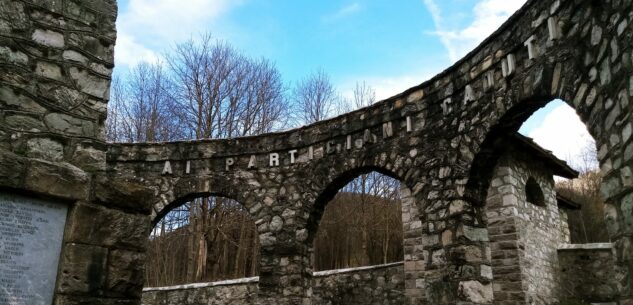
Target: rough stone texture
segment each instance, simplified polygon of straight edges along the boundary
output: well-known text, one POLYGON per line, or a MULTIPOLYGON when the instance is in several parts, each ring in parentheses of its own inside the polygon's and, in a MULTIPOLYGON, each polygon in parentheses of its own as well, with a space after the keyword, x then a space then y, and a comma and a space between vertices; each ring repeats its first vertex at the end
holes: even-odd
POLYGON ((223 304, 240 305, 255 304, 257 299, 258 285, 258 281, 256 278, 245 282, 234 282, 230 281, 222 283, 211 283, 186 288, 176 287, 171 288, 167 287, 157 290, 150 289, 143 292, 141 305, 176 305, 185 304, 196 305, 223 304))
POLYGON ((571 245, 559 249, 558 253, 561 271, 560 275, 561 285, 561 298, 570 300, 575 299, 595 303, 609 302, 616 301, 618 296, 617 277, 614 267, 614 258, 612 244, 587 244, 585 245, 571 245))
POLYGON ((559 286, 557 249, 564 244, 569 243, 569 231, 566 218, 562 219, 556 198, 552 171, 546 164, 527 152, 518 150, 516 146, 509 146, 499 159, 491 181, 486 204, 486 215, 488 219, 488 229, 490 236, 492 272, 494 276, 494 304, 533 304, 546 305, 557 301, 560 294, 559 286), (526 185, 529 178, 537 182, 544 199, 543 203, 528 202, 526 185))
MULTIPOLYGON (((422 235, 423 228, 420 219, 418 208, 413 197, 412 198, 411 192, 406 186, 402 185, 400 191, 402 212, 403 230, 404 238, 403 242, 404 250, 405 294, 407 304, 416 304, 425 299, 425 284, 424 280, 425 256, 429 255, 424 253, 424 249, 422 235)), ((450 243, 452 236, 442 235, 443 243, 450 243)))
POLYGON ((330 305, 339 304, 362 305, 392 305, 405 304, 404 295, 404 273, 403 264, 399 263, 382 266, 376 266, 370 269, 359 269, 340 272, 329 274, 326 272, 315 273, 312 282, 312 304, 319 304, 330 305))
POLYGON ((54 304, 62 305, 79 304, 114 304, 127 305, 138 304, 143 281, 142 276, 145 246, 150 226, 148 219, 149 208, 142 209, 142 198, 148 198, 148 189, 136 183, 137 179, 121 181, 106 174, 106 144, 100 133, 105 119, 115 39, 116 2, 112 0, 95 1, 65 0, 2 0, 0 4, 0 188, 6 191, 63 202, 69 207, 56 287, 54 304), (103 190, 114 186, 118 189, 103 190))
MULTIPOLYGON (((333 305, 337 304, 356 305, 395 305, 404 304, 404 274, 403 263, 396 263, 387 265, 318 272, 311 277, 310 300, 311 304, 333 305)), ((221 304, 255 304, 257 300, 258 282, 256 278, 222 282, 194 284, 170 287, 148 288, 143 292, 142 305, 171 305, 190 304, 194 305, 221 304)))
POLYGON ((255 137, 223 140, 148 144, 104 144, 102 137, 115 34, 116 6, 114 0, 94 1, 5 0, 0 2, 0 187, 22 193, 63 199, 70 204, 73 217, 67 222, 68 238, 64 245, 60 273, 55 304, 139 304, 138 293, 118 286, 139 287, 135 270, 115 270, 96 259, 115 257, 114 251, 144 252, 143 234, 148 234, 151 222, 144 213, 154 221, 188 198, 203 194, 220 195, 238 200, 249 210, 260 231, 261 259, 258 302, 264 304, 310 304, 311 244, 324 207, 339 189, 357 175, 375 170, 400 180, 411 192, 411 206, 416 206, 418 220, 409 222, 419 249, 408 252, 410 261, 418 265, 406 274, 417 278, 411 298, 422 298, 424 303, 466 305, 489 302, 483 288, 490 283, 489 243, 484 209, 491 178, 499 157, 494 144, 502 132, 515 131, 534 110, 559 97, 575 108, 598 144, 609 233, 614 244, 619 303, 633 305, 633 180, 631 176, 633 153, 631 99, 633 95, 632 0, 531 0, 487 40, 461 60, 431 80, 370 107, 298 129, 255 137), (100 192, 108 180, 121 182, 118 186, 136 185, 120 192, 100 192), (279 153, 281 165, 269 167, 269 154, 279 153), (530 39, 536 48, 530 59, 525 42, 530 39), (296 149, 297 162, 291 165, 289 152, 296 149), (254 169, 247 166, 253 154, 258 162, 254 169), (109 202, 120 196, 127 197, 128 202, 109 202), (43 155, 41 145, 56 148, 43 155), (560 26, 551 38, 550 24, 560 26), (37 145, 31 139, 50 139, 37 145), (89 228, 95 221, 105 228, 89 228), (227 168, 227 158, 232 158, 235 164, 227 168), (164 171, 168 160, 172 171, 164 171), (191 172, 184 172, 189 160, 191 172), (153 209, 147 210, 147 197, 153 209))

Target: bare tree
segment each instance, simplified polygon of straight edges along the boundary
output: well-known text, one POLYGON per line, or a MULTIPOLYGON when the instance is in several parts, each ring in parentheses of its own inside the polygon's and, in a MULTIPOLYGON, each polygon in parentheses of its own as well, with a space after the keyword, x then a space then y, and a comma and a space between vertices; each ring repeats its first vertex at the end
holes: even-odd
POLYGON ((143 62, 132 68, 124 84, 118 77, 113 81, 110 117, 106 128, 109 140, 127 142, 148 142, 173 140, 182 137, 181 130, 170 110, 170 105, 172 100, 170 82, 164 68, 160 62, 151 64, 143 62))
POLYGON ((581 174, 577 179, 556 182, 556 191, 581 205, 581 210, 568 211, 568 221, 572 243, 608 242, 610 240, 604 219, 604 202, 600 193, 600 187, 602 183, 602 176, 598 168, 597 152, 594 142, 588 141, 576 159, 580 161, 573 165, 579 170, 581 174))
POLYGON ((362 83, 357 82, 353 92, 353 97, 354 105, 357 109, 369 106, 376 102, 376 94, 374 89, 363 81, 362 83))
POLYGON ((172 109, 189 131, 191 138, 199 139, 206 138, 222 138, 257 134, 270 131, 285 126, 287 107, 281 74, 273 64, 266 60, 255 61, 244 56, 225 42, 213 41, 210 35, 204 35, 198 42, 191 40, 176 47, 173 53, 168 56, 168 62, 174 78, 177 106, 172 109))
POLYGON ((300 124, 307 124, 323 120, 332 115, 338 101, 338 95, 328 75, 322 70, 317 70, 299 82, 294 89, 292 93, 292 98, 295 105, 298 109, 297 118, 300 124))
POLYGON ((375 172, 359 176, 343 188, 331 202, 327 205, 314 241, 315 259, 315 270, 323 270, 381 264, 403 260, 403 247, 402 242, 403 232, 399 191, 399 181, 375 172))
POLYGON ((105 125, 105 136, 107 141, 112 142, 122 142, 122 132, 125 108, 125 101, 123 85, 120 77, 116 76, 112 78, 110 94, 110 100, 108 104, 108 113, 105 125))
MULTIPOLYGON (((211 35, 205 35, 197 42, 192 40, 178 45, 167 58, 172 77, 172 93, 173 101, 168 109, 172 115, 182 126, 187 137, 196 139, 209 138, 222 138, 251 135, 268 132, 285 126, 288 107, 281 75, 275 66, 267 60, 253 60, 244 56, 225 42, 211 40, 211 35)), ((230 271, 224 269, 224 264, 231 256, 227 247, 228 225, 236 215, 234 210, 225 208, 233 201, 217 198, 200 198, 185 205, 188 217, 182 226, 188 237, 185 247, 184 279, 189 282, 203 280, 223 278, 230 273, 243 274, 239 266, 230 271)), ((246 262, 257 261, 244 249, 238 249, 238 260, 246 262)), ((240 236, 251 234, 246 231, 241 231, 240 236)), ((234 245, 242 242, 230 240, 234 245)), ((169 213, 165 218, 169 221, 169 213)))

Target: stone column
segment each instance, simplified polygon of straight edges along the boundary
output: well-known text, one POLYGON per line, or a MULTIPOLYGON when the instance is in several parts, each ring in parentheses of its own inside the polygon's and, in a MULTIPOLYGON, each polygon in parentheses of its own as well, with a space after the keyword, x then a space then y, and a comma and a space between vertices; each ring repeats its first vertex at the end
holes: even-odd
POLYGON ((425 298, 425 289, 424 273, 426 260, 422 243, 422 223, 420 219, 418 208, 412 195, 410 189, 401 183, 400 193, 401 197, 403 231, 405 286, 405 299, 408 304, 420 304, 425 298))
POLYGON ((139 204, 144 192, 142 188, 134 189, 134 183, 114 182, 102 175, 105 168, 106 147, 103 134, 113 60, 113 54, 116 35, 115 24, 117 9, 115 0, 90 1, 68 0, 45 1, 39 0, 5 0, 0 3, 0 186, 4 192, 33 196, 65 204, 69 207, 54 300, 54 304, 138 304, 142 286, 144 253, 149 226, 147 215, 150 207, 139 204))
MULTIPOLYGON (((458 304, 466 305, 483 304, 492 304, 493 296, 490 267, 490 253, 488 233, 480 213, 476 213, 474 205, 463 198, 456 196, 449 200, 440 199, 438 194, 457 194, 449 187, 443 190, 435 189, 425 194, 426 200, 416 197, 423 204, 417 206, 424 209, 422 218, 423 230, 421 237, 424 257, 426 261, 423 276, 425 287, 426 304, 437 304, 441 305, 458 304)), ((431 185, 437 185, 441 187, 441 183, 431 181, 431 185)), ((458 183, 450 183, 450 185, 459 185, 458 183)), ((464 180, 455 180, 459 182, 464 180)))
POLYGON ((308 237, 307 231, 301 224, 306 222, 298 220, 304 215, 300 214, 297 207, 306 206, 299 202, 294 202, 283 196, 279 196, 275 199, 265 199, 264 202, 271 202, 264 205, 273 207, 267 211, 265 216, 256 221, 260 235, 260 267, 258 304, 267 305, 294 305, 298 304, 305 305, 311 305, 310 298, 311 293, 310 284, 311 277, 308 269, 310 261, 308 247, 305 243, 308 237))

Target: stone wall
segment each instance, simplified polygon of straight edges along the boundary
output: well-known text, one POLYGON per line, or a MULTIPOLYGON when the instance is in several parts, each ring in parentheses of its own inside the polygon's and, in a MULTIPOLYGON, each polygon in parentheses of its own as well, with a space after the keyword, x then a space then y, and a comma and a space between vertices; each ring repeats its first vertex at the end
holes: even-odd
POLYGON ((492 269, 495 304, 535 304, 544 305, 551 304, 557 300, 559 293, 557 248, 568 241, 567 226, 561 219, 555 193, 552 172, 545 164, 524 152, 509 148, 500 159, 490 186, 486 208, 492 255, 492 269), (539 205, 526 201, 526 181, 532 177, 538 184, 544 196, 544 202, 539 205))
POLYGON ((338 304, 355 305, 396 305, 405 304, 404 294, 405 290, 403 263, 395 263, 386 265, 328 271, 315 272, 312 281, 312 305, 334 305, 338 304))
MULTIPOLYGON (((553 99, 563 99, 575 109, 596 141, 604 183, 602 187, 608 228, 615 250, 616 271, 621 304, 633 304, 633 137, 633 0, 530 0, 497 31, 464 58, 426 82, 372 106, 294 130, 246 138, 169 143, 105 144, 102 136, 113 57, 116 11, 115 1, 43 0, 6 0, 0 2, 0 187, 3 191, 64 201, 70 207, 57 282, 55 304, 138 304, 142 283, 142 269, 150 222, 194 195, 213 194, 236 199, 247 207, 258 226, 261 247, 259 301, 263 304, 310 304, 310 246, 324 207, 339 189, 356 176, 375 170, 398 179, 411 190, 411 199, 419 214, 418 259, 415 271, 415 297, 422 296, 428 304, 490 304, 491 271, 484 205, 498 156, 492 149, 501 132, 516 130, 529 115, 553 99)), ((519 216, 514 222, 503 223, 491 236, 504 233, 505 228, 527 238, 541 234, 536 227, 519 231, 525 225, 519 216)), ((519 273, 541 279, 541 270, 520 267, 519 273)), ((500 241, 498 251, 527 245, 500 241)), ((549 252, 531 252, 532 257, 549 256, 549 252)), ((498 257, 512 263, 518 257, 498 257)))
POLYGON ((148 191, 136 183, 136 178, 120 180, 105 174, 107 148, 103 133, 107 109, 116 35, 115 24, 117 9, 116 0, 2 0, 0 4, 0 191, 67 205, 68 211, 58 269, 57 278, 28 279, 52 282, 55 287, 53 304, 135 304, 139 301, 142 284, 145 245, 149 231, 148 215, 150 211, 148 191))
POLYGON ((560 272, 561 288, 561 299, 566 300, 580 300, 593 303, 603 303, 616 301, 618 296, 617 277, 614 266, 615 260, 612 244, 581 244, 579 245, 566 245, 560 248, 558 252, 561 274, 560 272))
MULTIPOLYGON (((404 275, 403 262, 384 265, 316 272, 312 276, 311 301, 313 305, 334 305, 338 304, 353 305, 399 305, 404 304, 404 275)), ((142 305, 179 305, 183 304, 192 305, 225 304, 243 305, 256 303, 259 278, 250 278, 212 283, 192 284, 179 286, 143 289, 142 305)))
POLYGON ((153 288, 147 288, 143 290, 141 305, 206 305, 217 304, 246 305, 255 304, 257 299, 258 283, 259 279, 258 277, 210 283, 191 284, 187 285, 153 288))

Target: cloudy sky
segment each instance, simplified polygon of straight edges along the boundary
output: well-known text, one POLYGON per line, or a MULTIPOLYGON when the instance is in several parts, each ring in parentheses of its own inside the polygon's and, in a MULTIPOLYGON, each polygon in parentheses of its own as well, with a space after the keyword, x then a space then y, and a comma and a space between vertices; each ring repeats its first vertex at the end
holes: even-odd
MULTIPOLYGON (((525 0, 401 0, 396 4, 391 0, 331 0, 309 1, 285 0, 119 0, 118 34, 115 73, 122 74, 139 61, 152 61, 158 59, 175 44, 204 33, 210 33, 216 38, 225 40, 252 57, 265 57, 276 63, 289 86, 316 69, 327 71, 340 92, 349 96, 356 82, 365 81, 375 89, 379 99, 386 98, 425 81, 452 64, 476 46, 525 3, 525 0)), ((522 133, 531 137, 561 158, 577 163, 574 159, 591 138, 573 110, 561 102, 553 102, 535 114, 521 129, 522 133)))

